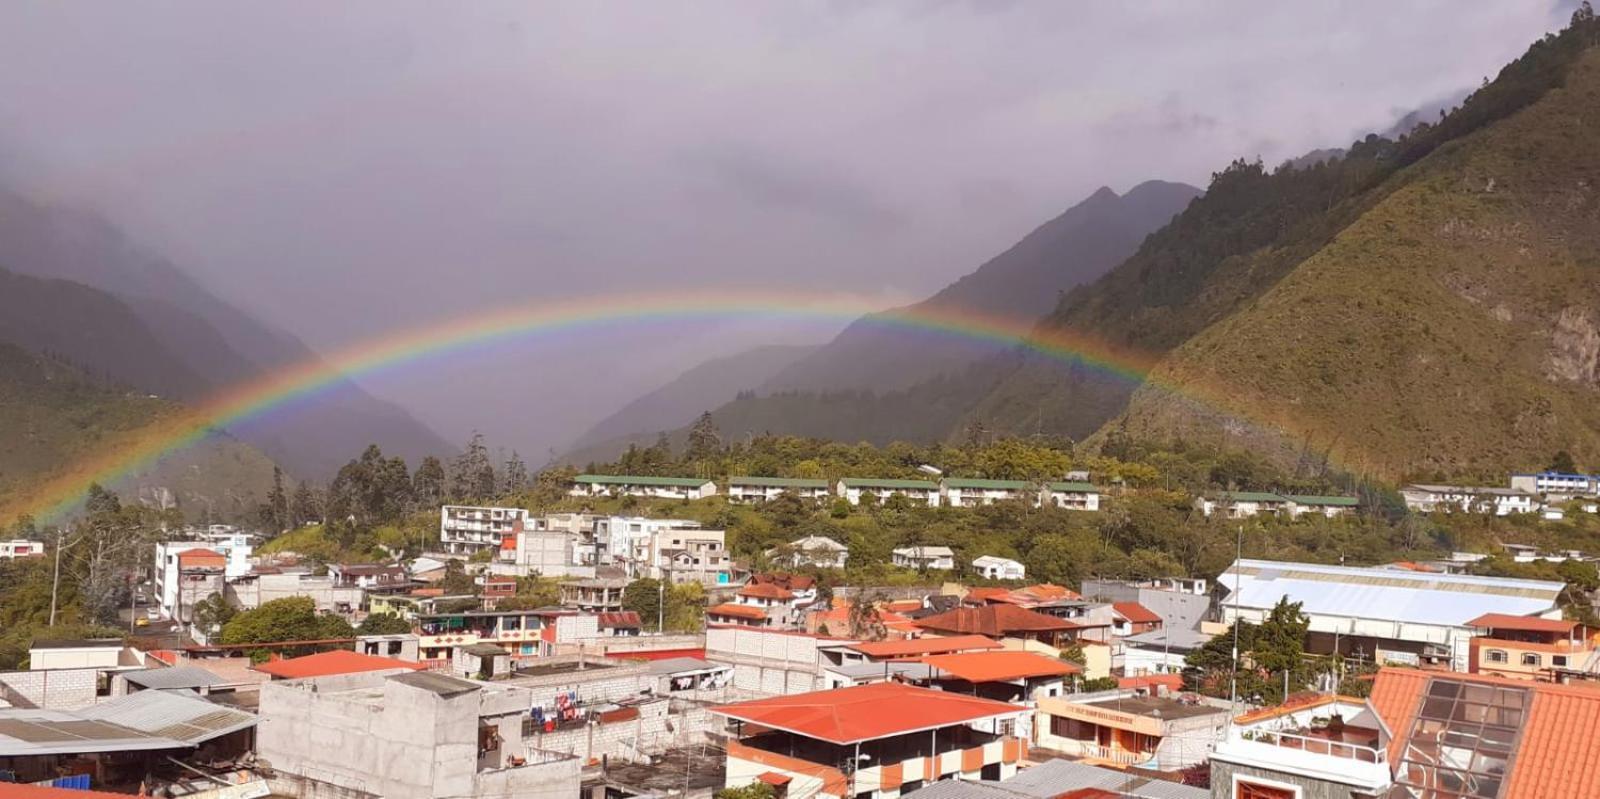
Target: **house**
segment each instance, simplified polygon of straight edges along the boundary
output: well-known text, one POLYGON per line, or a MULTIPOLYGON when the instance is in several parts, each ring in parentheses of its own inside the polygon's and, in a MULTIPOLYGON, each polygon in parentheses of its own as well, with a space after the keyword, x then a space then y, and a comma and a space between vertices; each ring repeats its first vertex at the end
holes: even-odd
POLYGON ((637 611, 621 611, 619 612, 603 612, 596 614, 598 618, 598 630, 601 637, 620 637, 637 636, 641 634, 644 626, 643 621, 637 611))
POLYGON ((518 576, 573 577, 593 577, 597 559, 593 522, 597 517, 578 514, 560 514, 564 516, 589 520, 589 526, 569 530, 569 525, 550 522, 551 517, 537 517, 529 522, 517 522, 511 533, 503 539, 495 560, 490 567, 491 571, 518 576))
POLYGON ((1191 628, 1161 626, 1155 630, 1130 635, 1119 640, 1120 652, 1113 655, 1111 667, 1120 669, 1124 676, 1133 677, 1180 673, 1186 666, 1187 656, 1203 647, 1214 636, 1191 628))
POLYGON ((424 666, 415 662, 364 654, 349 650, 338 649, 295 658, 270 660, 251 668, 268 676, 272 680, 287 680, 369 672, 392 672, 397 673, 422 670, 424 666))
POLYGON ((1286 497, 1275 493, 1265 492, 1225 492, 1196 498, 1196 507, 1207 517, 1219 512, 1228 518, 1247 518, 1262 514, 1276 514, 1288 510, 1290 500, 1286 497))
POLYGON ((984 555, 973 560, 972 564, 975 569, 984 579, 997 580, 1020 580, 1025 578, 1025 567, 1019 561, 988 555, 984 555))
POLYGON ((1220 738, 1228 722, 1227 702, 1186 695, 1175 697, 1119 688, 1109 691, 1038 699, 1039 714, 1035 736, 1038 746, 1069 756, 1161 771, 1171 771, 1206 762, 1211 744, 1220 738))
POLYGON ((892 552, 892 561, 895 566, 919 570, 953 570, 955 566, 955 553, 950 547, 917 545, 917 546, 896 548, 892 552))
POLYGON ((758 605, 736 602, 727 602, 707 607, 705 611, 706 624, 711 625, 729 625, 764 628, 781 626, 769 609, 758 605))
POLYGON ((940 492, 938 483, 920 480, 865 478, 842 478, 836 484, 835 493, 853 505, 860 505, 863 496, 870 496, 881 502, 891 496, 898 495, 906 497, 916 503, 937 507, 940 501, 940 492))
MULTIPOLYGON (((220 586, 252 572, 251 556, 254 551, 247 534, 237 534, 209 542, 187 541, 168 541, 155 543, 152 575, 154 596, 162 618, 176 619, 179 602, 190 607, 200 599, 223 590, 220 586), (182 578, 179 557, 183 552, 205 550, 211 554, 191 556, 188 565, 200 572, 191 572, 189 581, 182 578), (221 571, 215 571, 220 556, 221 571)), ((187 624, 188 616, 186 611, 183 620, 187 624)))
POLYGON ((1115 614, 1126 623, 1114 625, 1113 634, 1120 636, 1128 636, 1146 633, 1160 629, 1163 623, 1160 616, 1136 602, 1119 602, 1111 604, 1115 614))
POLYGON ((739 787, 761 780, 784 785, 789 795, 836 799, 895 799, 928 783, 948 778, 1002 780, 1014 774, 1025 747, 1012 732, 1018 720, 1030 712, 1024 707, 980 698, 892 683, 876 684, 762 699, 711 708, 710 712, 728 719, 733 729, 726 750, 726 786, 739 787))
POLYGON ((418 646, 422 660, 440 667, 442 661, 453 661, 457 648, 483 643, 493 644, 518 657, 533 657, 551 654, 560 642, 592 639, 600 637, 599 615, 552 609, 483 611, 477 610, 419 615, 417 619, 418 646))
POLYGON ((573 496, 609 497, 618 496, 630 496, 661 499, 696 500, 717 494, 716 483, 700 478, 615 475, 579 474, 568 493, 573 496))
POLYGON ((1537 495, 1516 489, 1420 484, 1412 484, 1402 488, 1401 493, 1407 508, 1421 513, 1444 512, 1464 512, 1503 516, 1520 513, 1533 513, 1538 507, 1537 495))
POLYGON ((1083 596, 1093 601, 1106 602, 1134 602, 1152 611, 1162 620, 1162 627, 1168 629, 1194 630, 1210 615, 1212 601, 1207 580, 1196 578, 1158 578, 1149 580, 1131 581, 1086 579, 1081 586, 1083 596))
POLYGON ((1315 700, 1304 709, 1291 707, 1260 720, 1242 716, 1211 752, 1212 797, 1454 796, 1523 799, 1600 797, 1600 759, 1594 757, 1594 734, 1600 727, 1600 691, 1588 685, 1564 685, 1455 673, 1441 673, 1392 667, 1379 670, 1368 699, 1315 700))
POLYGON ((1038 490, 1035 484, 1021 480, 997 480, 962 478, 944 478, 940 483, 942 502, 952 507, 975 507, 1007 501, 1024 500, 1036 503, 1038 490))
POLYGON ((1069 481, 1047 482, 1042 495, 1044 501, 1057 508, 1086 511, 1100 511, 1102 491, 1094 485, 1084 481, 1069 481))
POLYGON ((528 689, 463 680, 430 672, 364 673, 268 683, 261 690, 257 753, 275 772, 274 792, 285 795, 379 795, 393 799, 429 799, 442 796, 577 796, 580 782, 578 758, 533 748, 525 720, 535 699, 528 689))
POLYGON ((1001 781, 944 780, 924 786, 914 794, 915 799, 1120 799, 1125 796, 1134 799, 1208 799, 1211 795, 1207 789, 1188 786, 1161 775, 1149 775, 1059 758, 1053 758, 1021 770, 1014 777, 1001 781))
POLYGON ((767 554, 774 562, 793 568, 812 566, 820 568, 841 569, 845 568, 849 554, 848 547, 826 536, 811 535, 796 540, 786 545, 769 550, 767 554))
POLYGON ((14 539, 7 541, 0 541, 0 559, 11 559, 27 557, 36 557, 45 555, 45 544, 41 541, 37 541, 25 539, 14 539))
MULTIPOLYGON (((858 619, 852 619, 854 602, 835 597, 826 610, 813 610, 806 615, 806 630, 813 632, 849 637, 867 634, 868 632, 854 629, 858 619)), ((910 617, 890 608, 891 603, 878 604, 873 615, 874 627, 881 627, 886 636, 893 638, 918 636, 921 631, 910 617)))
MULTIPOLYGON (((1066 678, 1083 672, 1079 666, 1060 659, 1032 652, 1009 650, 996 650, 940 654, 923 657, 920 661, 936 670, 929 682, 943 690, 1034 707, 1036 700, 1042 697, 1057 697, 1066 694, 1066 678)), ((1018 731, 1022 738, 1031 739, 1031 731, 1018 731)))
POLYGON ((397 565, 372 564, 368 563, 356 564, 328 564, 328 575, 334 579, 336 585, 348 587, 352 586, 368 589, 405 587, 410 584, 405 567, 397 565))
POLYGON ((186 626, 194 622, 194 606, 215 596, 222 595, 226 592, 227 556, 214 550, 205 548, 185 548, 172 557, 175 579, 162 581, 159 587, 163 600, 162 615, 186 626), (173 602, 169 608, 164 602, 170 592, 173 602))
POLYGON ((1319 515, 1331 518, 1355 514, 1359 504, 1358 498, 1345 496, 1311 495, 1285 494, 1288 501, 1286 508, 1290 518, 1297 518, 1307 514, 1319 515))
POLYGON ((1225 625, 1238 618, 1260 624, 1281 599, 1300 604, 1309 624, 1306 646, 1310 654, 1337 654, 1383 663, 1401 663, 1464 671, 1469 668, 1470 640, 1478 634, 1470 622, 1486 613, 1560 618, 1557 600, 1565 585, 1559 582, 1431 573, 1373 567, 1351 567, 1245 559, 1234 563, 1217 580, 1230 593, 1218 603, 1225 625))
POLYGON ((1592 680, 1600 677, 1600 633, 1574 621, 1537 617, 1515 616, 1499 613, 1487 613, 1466 623, 1478 633, 1470 641, 1469 672, 1516 679, 1565 682, 1582 679, 1592 680))
POLYGON ((791 493, 804 500, 821 501, 832 495, 828 481, 822 479, 738 476, 729 478, 727 482, 727 495, 730 501, 739 502, 767 501, 775 499, 785 493, 791 493))
POLYGON ((1055 648, 1070 643, 1080 625, 1009 604, 998 604, 979 607, 963 607, 914 621, 917 627, 939 635, 980 635, 993 639, 1015 639, 1019 641, 1035 641, 1055 648))
POLYGON ((726 548, 726 531, 685 528, 674 528, 656 532, 649 539, 647 548, 642 551, 635 549, 635 558, 625 562, 625 566, 632 565, 637 576, 649 577, 675 584, 698 583, 709 588, 729 586, 734 580, 735 565, 726 548))
POLYGON ((1533 494, 1562 497, 1583 496, 1593 496, 1600 493, 1600 475, 1593 475, 1566 473, 1548 470, 1543 472, 1535 473, 1511 474, 1509 484, 1511 489, 1533 494))
POLYGON ((701 691, 720 691, 728 686, 732 676, 732 668, 724 664, 717 664, 695 657, 673 657, 649 662, 648 672, 656 679, 655 694, 663 696, 701 691))
POLYGON ((506 537, 512 534, 516 525, 528 519, 528 510, 516 508, 445 505, 440 508, 440 543, 446 552, 457 555, 470 555, 483 550, 498 549, 506 537))
POLYGON ((564 581, 559 584, 560 603, 563 607, 588 611, 621 611, 624 591, 630 580, 619 567, 601 567, 596 569, 596 577, 564 581))
POLYGON ((729 666, 733 669, 731 687, 748 695, 794 694, 813 691, 823 686, 824 672, 827 667, 842 664, 842 656, 832 647, 852 640, 802 632, 736 625, 712 625, 705 630, 704 658, 709 661, 729 666))

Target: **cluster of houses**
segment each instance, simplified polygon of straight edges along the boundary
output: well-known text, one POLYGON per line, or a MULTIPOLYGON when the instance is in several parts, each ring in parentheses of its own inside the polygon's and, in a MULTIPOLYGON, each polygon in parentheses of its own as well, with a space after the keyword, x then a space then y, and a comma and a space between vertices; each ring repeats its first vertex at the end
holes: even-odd
POLYGON ((720 494, 735 502, 770 501, 787 492, 812 501, 839 497, 856 506, 869 497, 881 500, 898 495, 918 504, 930 506, 973 507, 1008 501, 1030 501, 1036 506, 1046 505, 1093 512, 1099 510, 1102 490, 1089 482, 1085 473, 1074 473, 1059 481, 995 480, 945 477, 935 480, 846 477, 833 482, 821 479, 736 476, 728 478, 720 487, 717 482, 698 478, 586 474, 576 476, 569 492, 574 497, 604 497, 627 496, 661 499, 693 500, 720 494))
POLYGON ((1575 504, 1585 513, 1600 513, 1600 475, 1574 474, 1547 470, 1543 472, 1514 474, 1510 476, 1508 487, 1467 486, 1458 485, 1412 484, 1405 487, 1400 491, 1408 509, 1423 513, 1456 512, 1503 516, 1515 514, 1539 513, 1548 520, 1562 520, 1569 506, 1575 504))

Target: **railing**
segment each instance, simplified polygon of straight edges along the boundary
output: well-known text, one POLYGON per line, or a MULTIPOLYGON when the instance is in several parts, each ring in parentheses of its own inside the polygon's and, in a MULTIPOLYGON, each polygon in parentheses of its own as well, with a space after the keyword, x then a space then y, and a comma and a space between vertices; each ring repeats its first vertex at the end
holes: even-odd
POLYGON ((1132 766, 1148 762, 1156 758, 1156 752, 1152 751, 1144 752, 1134 752, 1102 746, 1085 742, 1073 741, 1068 747, 1062 749, 1077 757, 1086 758, 1092 758, 1124 765, 1132 766), (1076 752, 1070 752, 1069 749, 1076 749, 1076 752))
POLYGON ((1231 736, 1237 740, 1252 741, 1292 749, 1296 749, 1310 753, 1370 763, 1386 763, 1387 755, 1386 750, 1329 739, 1273 730, 1236 730, 1231 736))

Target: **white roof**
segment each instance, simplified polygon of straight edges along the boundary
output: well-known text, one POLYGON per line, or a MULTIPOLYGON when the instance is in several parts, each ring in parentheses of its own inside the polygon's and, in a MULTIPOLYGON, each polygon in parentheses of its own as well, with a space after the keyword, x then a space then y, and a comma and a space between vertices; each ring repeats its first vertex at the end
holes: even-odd
POLYGON ((893 550, 894 554, 904 555, 910 557, 934 558, 939 557, 953 557, 954 553, 951 548, 943 546, 916 546, 910 547, 897 548, 893 550))
POLYGON ((1268 610, 1284 597, 1303 604, 1302 613, 1457 627, 1487 612, 1515 615, 1539 615, 1554 609, 1564 584, 1558 582, 1389 570, 1381 567, 1349 567, 1246 559, 1233 564, 1217 580, 1229 593, 1222 605, 1268 610), (1233 591, 1237 580, 1240 594, 1236 601, 1233 591))
POLYGON ((1456 486, 1429 484, 1413 484, 1406 486, 1404 490, 1413 490, 1436 494, 1459 494, 1533 497, 1530 493, 1517 489, 1490 487, 1456 486))
POLYGON ((823 536, 811 535, 792 542, 791 546, 797 549, 803 550, 824 549, 838 551, 847 550, 846 546, 831 538, 823 536))
POLYGON ((973 564, 977 566, 1002 566, 1013 565, 1020 566, 1021 564, 1017 561, 996 556, 985 555, 974 559, 973 564))

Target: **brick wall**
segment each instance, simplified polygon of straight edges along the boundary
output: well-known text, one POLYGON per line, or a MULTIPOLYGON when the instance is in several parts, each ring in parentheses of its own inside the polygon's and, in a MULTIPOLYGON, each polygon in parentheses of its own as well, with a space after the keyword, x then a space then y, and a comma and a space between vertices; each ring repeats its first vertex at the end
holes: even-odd
POLYGON ((89 706, 96 703, 99 669, 56 669, 0 673, 0 697, 13 705, 58 710, 70 710, 89 706))

